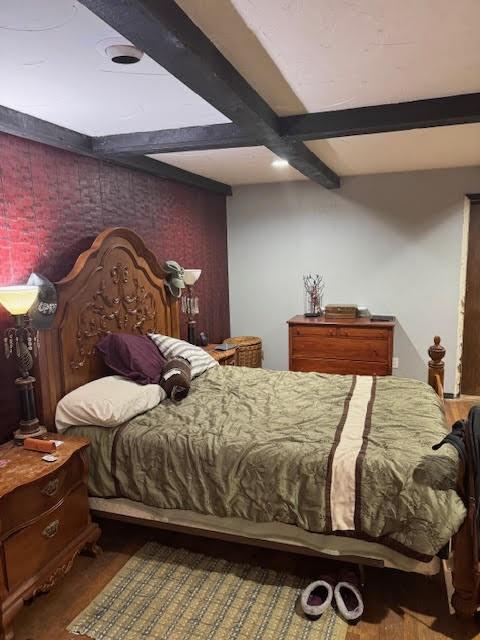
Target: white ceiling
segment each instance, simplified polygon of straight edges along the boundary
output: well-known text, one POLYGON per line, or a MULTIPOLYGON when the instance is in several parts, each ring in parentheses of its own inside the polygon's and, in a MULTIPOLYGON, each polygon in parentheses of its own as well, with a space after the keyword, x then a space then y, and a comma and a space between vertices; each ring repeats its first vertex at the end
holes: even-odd
POLYGON ((480 23, 480 0, 274 0, 176 0, 181 6, 233 64, 281 116, 299 112, 299 105, 309 112, 405 101, 480 91, 480 39, 477 34, 480 23))
MULTIPOLYGON (((245 0, 176 0, 189 15, 279 115, 417 99, 480 91, 480 0, 245 0)), ((229 120, 146 56, 136 65, 128 67, 112 64, 104 54, 105 47, 113 42, 125 42, 111 28, 74 0, 0 0, 0 104, 90 135, 102 135, 228 122, 229 120)), ((480 125, 457 126, 309 142, 308 146, 339 175, 348 175, 480 164, 480 125)), ((234 184, 305 179, 291 167, 275 170, 271 165, 274 154, 262 147, 157 155, 158 159, 227 183, 234 184)))
MULTIPOLYGON (((480 40, 477 33, 480 20, 480 0, 377 0, 230 0, 177 0, 177 2, 279 115, 365 106, 480 91, 480 40)), ((475 124, 314 141, 306 144, 340 176, 476 165, 480 165, 480 125, 475 124)), ((271 167, 271 154, 266 150, 234 149, 163 156, 165 161, 204 175, 237 184, 298 179, 302 176, 292 169, 278 170, 271 167)))
POLYGON ((0 0, 0 104, 75 130, 90 135, 101 135, 226 122, 230 121, 145 55, 136 65, 122 66, 111 62, 104 52, 109 43, 126 41, 96 16, 81 5, 70 0, 0 0))
MULTIPOLYGON (((344 176, 467 166, 480 166, 480 124, 465 125, 357 136, 310 142, 306 144, 316 153, 340 176, 344 176)), ((234 185, 254 183, 301 180, 306 178, 291 167, 277 169, 270 164, 277 157, 264 147, 219 150, 164 154, 159 154, 153 157, 190 171, 234 185)))
POLYGON ((290 166, 279 169, 272 167, 271 162, 278 157, 265 147, 251 147, 249 148, 241 148, 223 149, 212 151, 200 151, 151 155, 151 157, 179 167, 220 181, 228 184, 263 183, 308 179, 303 175, 290 166))
POLYGON ((317 154, 336 172, 342 176, 431 169, 480 165, 480 123, 454 126, 441 127, 339 138, 322 141, 316 141, 305 143, 317 154))

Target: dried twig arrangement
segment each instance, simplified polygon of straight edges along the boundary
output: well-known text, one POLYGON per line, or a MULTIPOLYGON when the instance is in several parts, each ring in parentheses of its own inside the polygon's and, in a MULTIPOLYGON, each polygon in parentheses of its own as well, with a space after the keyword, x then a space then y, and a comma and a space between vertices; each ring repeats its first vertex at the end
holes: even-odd
POLYGON ((303 276, 303 280, 305 293, 305 316, 318 316, 321 314, 321 310, 325 285, 322 275, 316 274, 307 274, 303 276))

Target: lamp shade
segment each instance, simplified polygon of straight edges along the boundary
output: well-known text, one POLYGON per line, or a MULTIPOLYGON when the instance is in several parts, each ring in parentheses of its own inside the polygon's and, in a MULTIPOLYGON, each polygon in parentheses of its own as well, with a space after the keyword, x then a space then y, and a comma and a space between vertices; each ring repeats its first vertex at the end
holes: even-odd
POLYGON ((0 304, 12 315, 22 315, 27 313, 34 302, 38 294, 38 286, 20 285, 16 285, 12 286, 0 287, 0 304))
POLYGON ((185 285, 189 286, 193 286, 198 280, 203 270, 199 269, 185 269, 183 278, 185 285))

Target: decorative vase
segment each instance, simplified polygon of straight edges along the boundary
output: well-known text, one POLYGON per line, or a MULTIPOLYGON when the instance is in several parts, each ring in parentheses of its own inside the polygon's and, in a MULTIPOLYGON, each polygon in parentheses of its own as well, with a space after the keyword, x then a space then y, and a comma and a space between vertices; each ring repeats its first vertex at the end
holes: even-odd
POLYGON ((303 276, 304 290, 304 317, 317 317, 321 315, 322 304, 325 285, 323 279, 323 277, 318 274, 307 274, 303 276))

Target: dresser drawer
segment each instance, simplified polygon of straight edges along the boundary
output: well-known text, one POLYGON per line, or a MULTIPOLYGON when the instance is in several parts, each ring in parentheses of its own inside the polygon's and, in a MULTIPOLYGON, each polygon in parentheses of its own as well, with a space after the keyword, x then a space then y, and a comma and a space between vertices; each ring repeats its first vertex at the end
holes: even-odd
POLYGON ((4 541, 4 551, 6 571, 9 590, 26 579, 34 575, 68 545, 88 525, 89 517, 87 488, 82 484, 70 494, 60 506, 43 516, 34 523, 13 534, 4 541))
POLYGON ((356 338, 376 340, 389 340, 390 333, 388 329, 375 328, 353 327, 337 327, 337 337, 356 338))
POLYGON ((329 359, 380 362, 386 362, 388 359, 388 345, 387 341, 381 340, 369 340, 360 338, 334 337, 327 337, 325 338, 296 336, 292 338, 292 356, 316 357, 329 359))
POLYGON ((376 362, 369 362, 329 359, 312 358, 295 358, 291 360, 291 371, 316 372, 330 374, 353 375, 353 374, 362 375, 390 375, 390 369, 386 363, 376 362))
POLYGON ((334 326, 294 326, 290 328, 290 334, 292 338, 297 336, 306 337, 335 337, 337 334, 337 328, 334 326))
POLYGON ((4 497, 0 504, 2 524, 2 539, 8 536, 10 532, 19 528, 56 505, 72 488, 82 480, 84 467, 80 453, 76 454, 58 469, 31 484, 19 486, 16 490, 4 497))

